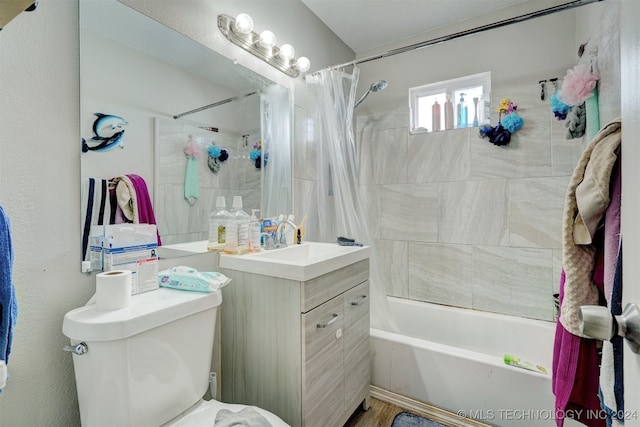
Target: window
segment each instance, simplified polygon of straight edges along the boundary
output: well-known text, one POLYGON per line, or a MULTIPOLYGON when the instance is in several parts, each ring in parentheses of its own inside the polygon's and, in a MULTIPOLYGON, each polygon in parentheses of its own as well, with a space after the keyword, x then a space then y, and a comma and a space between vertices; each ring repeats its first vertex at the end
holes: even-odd
POLYGON ((477 126, 490 123, 490 108, 491 72, 486 72, 473 75, 416 87, 409 90, 410 106, 410 133, 419 133, 477 126))

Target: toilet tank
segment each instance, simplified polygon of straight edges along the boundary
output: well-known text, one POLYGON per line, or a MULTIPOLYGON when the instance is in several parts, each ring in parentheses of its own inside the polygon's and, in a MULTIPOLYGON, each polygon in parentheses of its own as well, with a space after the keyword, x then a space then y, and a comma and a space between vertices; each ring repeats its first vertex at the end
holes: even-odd
POLYGON ((132 296, 130 306, 121 310, 99 311, 94 304, 78 308, 67 313, 63 321, 63 332, 70 340, 72 345, 85 342, 89 350, 83 355, 72 354, 82 426, 158 426, 177 416, 201 399, 207 390, 212 355, 217 308, 222 300, 220 291, 209 293, 192 292, 161 288, 156 290, 132 296))

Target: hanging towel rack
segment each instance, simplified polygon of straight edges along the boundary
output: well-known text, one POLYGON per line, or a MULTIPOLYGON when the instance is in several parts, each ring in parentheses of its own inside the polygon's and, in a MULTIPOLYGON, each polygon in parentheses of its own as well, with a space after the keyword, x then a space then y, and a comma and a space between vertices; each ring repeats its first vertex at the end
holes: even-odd
POLYGON ((178 119, 178 118, 198 112, 222 105, 226 104, 233 101, 245 98, 258 93, 258 91, 253 91, 243 94, 234 96, 214 103, 192 110, 173 116, 174 119, 178 119))

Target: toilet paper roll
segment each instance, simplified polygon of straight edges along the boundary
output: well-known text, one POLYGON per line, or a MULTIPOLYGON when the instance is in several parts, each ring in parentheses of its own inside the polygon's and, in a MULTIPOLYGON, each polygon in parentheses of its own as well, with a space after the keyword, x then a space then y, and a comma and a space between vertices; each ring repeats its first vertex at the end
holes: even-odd
POLYGON ((105 311, 122 309, 130 305, 131 295, 132 272, 129 270, 115 270, 96 274, 96 309, 105 311))

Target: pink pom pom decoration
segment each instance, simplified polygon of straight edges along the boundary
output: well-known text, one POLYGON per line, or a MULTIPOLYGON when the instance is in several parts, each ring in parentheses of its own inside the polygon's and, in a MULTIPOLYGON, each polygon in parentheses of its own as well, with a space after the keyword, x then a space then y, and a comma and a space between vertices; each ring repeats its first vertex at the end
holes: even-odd
POLYGON ((592 92, 596 85, 597 81, 601 78, 597 72, 591 73, 591 67, 587 64, 578 64, 573 69, 569 69, 563 80, 563 83, 559 95, 561 101, 570 106, 577 106, 582 104, 587 99, 593 95, 592 92))
POLYGON ((202 149, 201 145, 196 142, 192 140, 189 140, 185 146, 184 151, 185 155, 189 158, 195 158, 199 157, 200 153, 201 153, 202 149))

